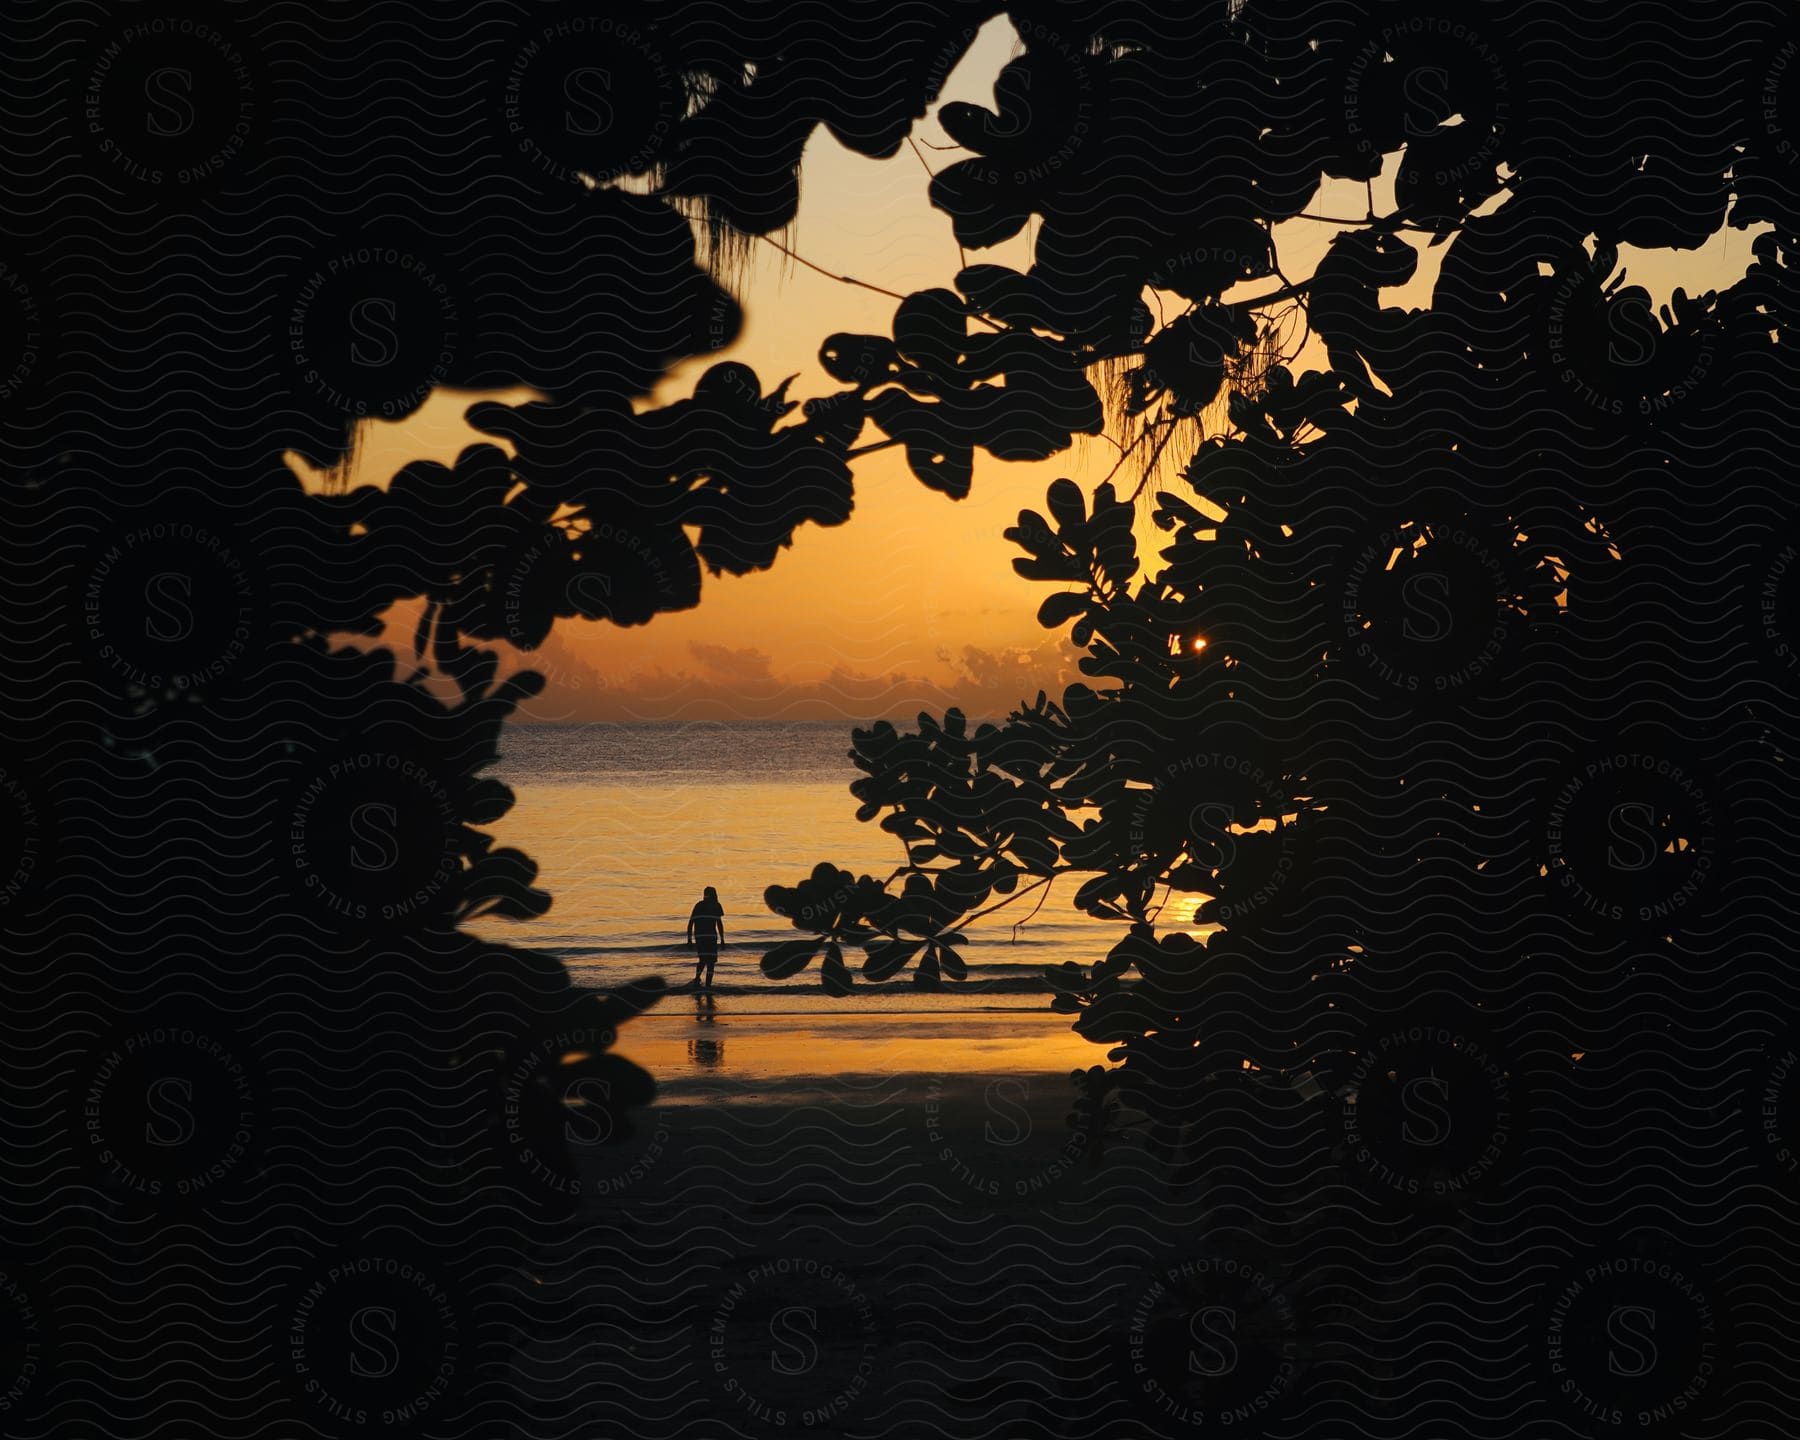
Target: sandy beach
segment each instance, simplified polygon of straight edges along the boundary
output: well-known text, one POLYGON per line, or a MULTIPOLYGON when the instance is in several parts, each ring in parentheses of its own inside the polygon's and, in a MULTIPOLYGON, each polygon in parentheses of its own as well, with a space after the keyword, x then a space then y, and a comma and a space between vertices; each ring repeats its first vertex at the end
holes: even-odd
POLYGON ((1167 1181, 1132 1147, 1111 1148, 1097 1171, 1086 1136, 1071 1130, 1072 1072, 1106 1060, 1050 1008, 1044 966, 1103 954, 1114 930, 1048 909, 1024 929, 1001 928, 970 943, 971 983, 925 992, 902 980, 830 998, 812 973, 771 984, 757 967, 763 950, 794 933, 760 905, 761 887, 830 853, 860 868, 884 868, 883 835, 851 818, 841 731, 804 726, 759 734, 521 727, 502 772, 520 795, 513 817, 558 896, 549 915, 505 933, 558 954, 586 987, 660 974, 672 990, 622 1030, 616 1049, 653 1076, 657 1095, 627 1139, 595 1130, 577 1106, 565 1134, 577 1156, 573 1169, 534 1177, 577 1212, 577 1234, 566 1253, 546 1258, 519 1298, 536 1323, 521 1325, 523 1379, 558 1432, 659 1436, 1100 1435, 1135 1415, 1129 1391, 1115 1386, 1124 1301, 1161 1257, 1176 1254, 1192 1213, 1166 1201, 1167 1181), (679 938, 699 881, 716 884, 726 901, 727 940, 711 995, 686 991, 694 960, 679 938), (610 1397, 576 1417, 552 1401, 579 1365, 585 1394, 610 1397), (709 818, 719 812, 757 816, 754 830, 717 829, 709 818), (785 747, 782 765, 746 770, 775 744, 785 747))
POLYGON ((547 1376, 576 1358, 607 1369, 634 1436, 972 1434, 1019 1423, 1040 1434, 1106 1434, 1106 1413, 1128 1414, 1126 1392, 1108 1386, 1119 1316, 1109 1302, 1176 1234, 1178 1212, 1157 1219, 1159 1183, 1140 1155, 1116 1154, 1095 1171, 1084 1138, 1068 1127, 1072 1067, 1099 1058, 1055 1013, 893 1016, 734 1016, 726 999, 697 1020, 692 996, 674 996, 624 1030, 619 1049, 656 1075, 660 1094, 628 1141, 586 1148, 580 1162, 582 1235, 574 1253, 544 1267, 532 1298, 571 1318, 575 1338, 537 1356, 547 1376), (618 1284, 594 1286, 609 1255, 618 1284), (1109 1231, 1097 1248, 1084 1242, 1099 1222, 1109 1231), (1045 1070, 1041 1057, 1062 1054, 1068 1068, 1045 1070))
POLYGON ((746 1003, 752 997, 695 995, 676 993, 633 1022, 620 1045, 657 1078, 659 1103, 682 1104, 699 1097, 723 1104, 791 1097, 795 1086, 822 1077, 874 1082, 911 1076, 949 1074, 961 1077, 1060 1076, 1065 1091, 1067 1070, 1103 1061, 1105 1050, 1073 1034, 1068 1018, 1043 1008, 864 1010, 854 997, 802 1010, 774 1010, 746 1003))

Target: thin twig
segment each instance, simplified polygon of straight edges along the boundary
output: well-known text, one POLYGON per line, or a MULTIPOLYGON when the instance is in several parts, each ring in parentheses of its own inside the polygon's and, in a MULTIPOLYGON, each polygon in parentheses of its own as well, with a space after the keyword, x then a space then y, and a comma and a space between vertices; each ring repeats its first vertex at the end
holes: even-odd
POLYGON ((1050 888, 1055 876, 1051 876, 1045 883, 1038 900, 1031 913, 1022 920, 1015 922, 1012 926, 1012 943, 1017 944, 1017 931, 1032 920, 1042 907, 1049 894, 1050 888))
MULTIPOLYGON (((1280 264, 1276 247, 1271 234, 1270 254, 1272 267, 1276 275, 1290 292, 1296 289, 1295 283, 1285 273, 1280 264)), ((1299 345, 1294 352, 1296 360, 1311 334, 1310 319, 1305 306, 1299 306, 1303 330, 1299 345)))
MULTIPOLYGON (((904 301, 912 297, 848 275, 835 273, 800 255, 789 247, 764 234, 754 237, 771 246, 795 262, 827 278, 871 291, 898 300, 904 301)), ((977 312, 970 317, 998 333, 1013 328, 997 323, 985 314, 977 312)))
POLYGON ((1016 902, 1034 890, 1047 886, 1059 875, 1075 873, 1077 867, 1066 866, 1053 869, 1052 873, 990 905, 965 917, 956 924, 958 929, 1016 902))
POLYGON ((1234 308, 1245 309, 1255 309, 1287 300, 1299 298, 1309 293, 1312 280, 1291 283, 1276 291, 1264 295, 1230 303, 1234 308))
POLYGON ((1134 504, 1144 491, 1150 480, 1162 452, 1166 447, 1175 430, 1175 422, 1172 420, 1165 429, 1162 437, 1148 459, 1141 477, 1130 498, 1134 504))
MULTIPOLYGON (((932 172, 928 163, 923 155, 917 142, 909 134, 908 144, 931 180, 935 180, 936 174, 932 172)), ((960 241, 956 241, 959 257, 959 269, 968 269, 966 253, 960 241)))
POLYGON ((797 263, 827 278, 875 292, 899 300, 908 299, 907 295, 843 274, 837 274, 805 258, 787 246, 767 235, 757 235, 756 238, 773 247, 797 263))
POLYGON ((1124 465, 1130 454, 1160 427, 1171 426, 1176 422, 1173 418, 1153 420, 1128 446, 1122 448, 1119 459, 1102 479, 1101 484, 1110 482, 1124 465))
POLYGON ((890 448, 904 443, 903 439, 897 438, 892 438, 878 442, 873 442, 867 445, 847 450, 845 454, 845 459, 853 459, 861 456, 890 448))
POLYGON ((1421 233, 1438 233, 1432 227, 1394 217, 1385 218, 1372 216, 1360 219, 1327 216, 1302 212, 1289 218, 1356 227, 1382 225, 1388 228, 1411 230, 1421 233))

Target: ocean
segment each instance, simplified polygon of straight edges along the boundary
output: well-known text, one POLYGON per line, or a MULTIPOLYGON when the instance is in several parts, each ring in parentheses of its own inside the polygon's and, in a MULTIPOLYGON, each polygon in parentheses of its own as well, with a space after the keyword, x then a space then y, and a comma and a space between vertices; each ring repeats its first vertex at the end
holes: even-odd
MULTIPOLYGON (((878 986, 861 982, 851 998, 829 997, 819 985, 817 965, 785 983, 766 980, 758 964, 767 947, 802 934, 765 907, 762 894, 770 884, 796 885, 822 859, 857 874, 886 878, 902 858, 901 844, 875 821, 857 822, 849 785, 860 773, 849 758, 849 729, 842 723, 510 725, 495 774, 515 790, 517 804, 493 829, 500 840, 532 854, 554 902, 548 914, 530 922, 485 921, 481 934, 557 953, 580 983, 602 988, 652 973, 675 985, 693 978, 692 952, 682 948, 687 917, 705 885, 716 887, 725 912, 726 941, 715 973, 715 987, 737 1013, 782 1013, 814 1006, 892 1011, 1049 1009, 1044 967, 1068 960, 1091 964, 1116 940, 1120 927, 1078 915, 1067 905, 1068 885, 1027 919, 1036 895, 977 923, 961 951, 970 966, 969 981, 934 992, 916 988, 907 977, 878 986)), ((857 972, 860 951, 845 956, 857 972)))

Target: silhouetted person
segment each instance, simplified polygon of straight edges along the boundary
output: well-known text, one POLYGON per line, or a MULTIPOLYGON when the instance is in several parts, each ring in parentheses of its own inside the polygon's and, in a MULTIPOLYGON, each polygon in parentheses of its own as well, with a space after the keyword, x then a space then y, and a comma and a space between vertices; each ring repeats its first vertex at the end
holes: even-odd
POLYGON ((715 887, 708 886, 691 912, 687 927, 687 944, 697 950, 694 982, 697 987, 701 984, 703 970, 705 987, 711 989, 719 948, 723 941, 723 913, 715 887))

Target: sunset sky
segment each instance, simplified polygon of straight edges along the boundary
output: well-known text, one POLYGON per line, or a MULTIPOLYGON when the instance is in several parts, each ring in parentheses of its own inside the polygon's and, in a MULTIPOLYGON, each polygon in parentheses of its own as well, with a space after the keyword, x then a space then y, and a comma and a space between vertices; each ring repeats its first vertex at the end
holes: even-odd
MULTIPOLYGON (((1076 679, 1073 651, 1034 621, 1045 588, 1012 574, 1013 547, 1000 537, 1021 506, 1039 508, 1048 481, 1067 474, 1091 488, 1118 456, 1106 440, 1080 437, 1074 450, 1039 464, 999 462, 978 451, 973 494, 954 502, 914 480, 897 449, 856 460, 856 504, 849 523, 831 530, 805 525, 771 571, 740 578, 707 576, 700 606, 630 631, 581 620, 563 621, 531 662, 552 680, 528 715, 537 720, 836 719, 859 722, 962 702, 971 713, 997 718, 1019 700, 1076 679)), ((932 113, 894 157, 875 161, 846 150, 821 126, 805 154, 798 221, 781 239, 809 262, 903 293, 950 282, 962 263, 947 218, 927 203, 928 174, 966 155, 952 146, 932 113)), ((838 390, 816 361, 819 343, 834 330, 889 334, 895 300, 820 276, 758 242, 746 269, 718 277, 745 307, 744 331, 732 348, 677 366, 645 404, 662 405, 689 395, 703 369, 725 357, 751 364, 768 390, 792 373, 797 399, 838 390)), ((366 422, 351 483, 380 482, 413 457, 449 461, 476 436, 461 419, 468 395, 441 391, 405 422, 366 422)), ((1677 284, 1694 292, 1731 283, 1750 260, 1750 235, 1724 229, 1699 252, 1625 252, 1622 262, 1661 304, 1677 284)), ((1015 33, 1003 17, 986 26, 940 97, 992 105, 993 77, 1016 51, 1015 33)), ((1307 275, 1342 225, 1302 217, 1276 229, 1277 250, 1286 275, 1307 275)), ((1362 184, 1327 181, 1308 214, 1345 219, 1361 215, 1368 201, 1362 184)), ((1388 304, 1425 305, 1442 251, 1422 247, 1419 276, 1407 286, 1383 293, 1388 304)), ((1008 243, 965 256, 1024 269, 1029 265, 1028 231, 1008 243)), ((1374 204, 1387 209, 1392 185, 1376 182, 1374 204)), ((1322 354, 1304 352, 1296 369, 1322 364, 1322 354)))

